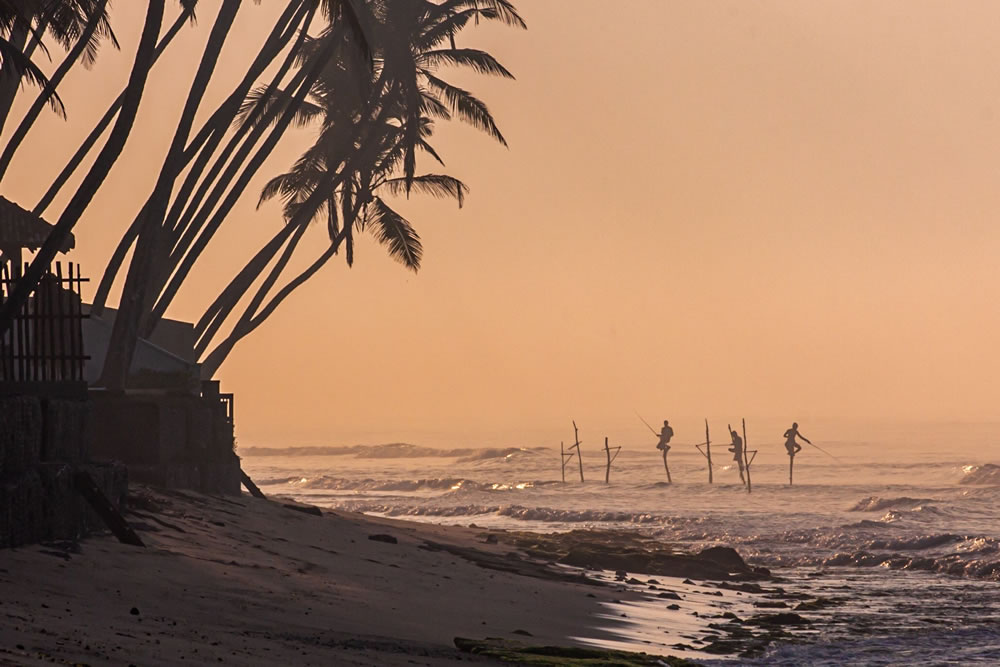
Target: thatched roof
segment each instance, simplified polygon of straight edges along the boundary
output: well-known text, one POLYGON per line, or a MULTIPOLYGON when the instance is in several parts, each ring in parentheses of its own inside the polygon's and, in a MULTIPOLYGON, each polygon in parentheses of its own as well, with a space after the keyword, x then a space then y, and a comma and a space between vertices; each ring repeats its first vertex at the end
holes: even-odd
MULTIPOLYGON (((40 217, 1 196, 0 197, 0 247, 17 247, 35 251, 40 247, 54 227, 40 217)), ((71 233, 59 251, 65 253, 75 248, 75 239, 71 233)))

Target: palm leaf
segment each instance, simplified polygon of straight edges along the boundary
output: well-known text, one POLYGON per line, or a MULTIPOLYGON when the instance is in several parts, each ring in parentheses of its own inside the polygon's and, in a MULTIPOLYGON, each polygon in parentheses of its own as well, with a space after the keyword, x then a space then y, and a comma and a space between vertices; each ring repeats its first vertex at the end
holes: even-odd
MULTIPOLYGON (((461 181, 451 176, 436 174, 427 174, 414 177, 412 181, 412 189, 438 198, 448 198, 452 197, 456 199, 460 209, 464 204, 465 196, 469 191, 468 187, 461 181)), ((393 178, 385 180, 381 187, 385 188, 389 193, 397 196, 406 194, 406 184, 404 178, 393 178)))
POLYGON ((432 91, 442 95, 453 112, 467 122, 488 134, 506 147, 508 144, 496 124, 486 105, 467 91, 452 85, 438 78, 426 71, 422 73, 429 87, 432 91))
POLYGON ((433 67, 443 65, 462 66, 471 68, 477 72, 483 74, 500 76, 505 78, 514 79, 513 74, 509 71, 487 52, 476 49, 442 49, 427 51, 419 56, 418 61, 421 65, 433 67))
POLYGON ((415 272, 419 271, 423 250, 419 237, 408 221, 384 203, 381 198, 375 197, 368 208, 368 227, 379 242, 386 247, 391 257, 401 263, 407 268, 415 272))

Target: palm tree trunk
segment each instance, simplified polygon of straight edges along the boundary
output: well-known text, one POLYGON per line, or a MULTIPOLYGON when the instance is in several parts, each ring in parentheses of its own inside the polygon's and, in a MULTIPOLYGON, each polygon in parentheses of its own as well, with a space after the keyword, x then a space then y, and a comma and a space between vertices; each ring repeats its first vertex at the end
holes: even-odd
POLYGON ((157 36, 162 22, 165 0, 149 0, 143 28, 122 106, 120 113, 105 145, 56 224, 39 250, 29 269, 18 282, 13 293, 0 310, 0 335, 8 331, 16 315, 61 247, 103 183, 125 145, 135 120, 152 63, 157 36))
POLYGON ((267 265, 280 250, 296 227, 290 224, 282 226, 267 244, 260 249, 217 297, 194 326, 194 333, 196 338, 195 352, 199 354, 207 348, 211 337, 267 265))
POLYGON ((138 236, 147 210, 148 202, 143 207, 123 236, 108 263, 92 302, 90 312, 92 316, 99 317, 103 315, 109 293, 117 273, 136 240, 138 236))
MULTIPOLYGON (((118 113, 125 99, 127 88, 111 104, 104 115, 74 154, 35 207, 32 212, 37 215, 42 215, 65 184, 79 166, 118 113)), ((155 50, 151 65, 156 63, 160 56, 191 15, 183 11, 170 28, 161 39, 155 50)))
POLYGON ((0 180, 2 180, 16 151, 22 142, 44 107, 49 101, 59 85, 87 47, 96 29, 105 16, 105 10, 108 0, 100 0, 90 16, 87 25, 70 51, 50 79, 48 83, 39 94, 9 140, 3 152, 0 156, 0 180))
POLYGON ((243 0, 223 0, 186 101, 179 123, 156 184, 147 213, 139 231, 135 253, 131 262, 122 297, 111 335, 99 383, 111 391, 124 391, 138 338, 151 267, 173 185, 184 166, 183 155, 194 120, 235 17, 243 0))
MULTIPOLYGON (((208 141, 217 133, 221 138, 232 121, 233 114, 227 114, 228 106, 234 99, 239 105, 246 93, 242 83, 213 114, 184 152, 184 165, 186 166, 194 155, 198 156, 198 162, 190 169, 177 200, 182 200, 186 197, 185 190, 190 188, 189 183, 192 177, 199 169, 199 164, 203 159, 207 161, 218 142, 208 141)), ((120 241, 105 270, 94 298, 91 312, 99 316, 103 311, 110 291, 129 251, 138 237, 150 200, 148 200, 120 241)), ((263 54, 272 50, 276 53, 285 45, 298 26, 300 15, 289 23, 289 19, 296 5, 293 1, 278 20, 261 52, 263 54), (274 44, 275 36, 279 41, 274 44)), ((169 231, 171 217, 168 215, 166 225, 169 231)), ((108 115, 113 115, 110 109, 108 115)))
POLYGON ((317 260, 282 288, 261 311, 259 315, 251 318, 242 325, 237 325, 227 338, 216 346, 201 364, 202 379, 211 379, 239 341, 251 333, 258 327, 271 315, 284 299, 321 269, 336 253, 344 236, 339 234, 337 238, 317 260))
MULTIPOLYGON (((5 60, 0 68, 0 132, 1 132, 12 107, 21 84, 22 76, 15 66, 5 60)), ((22 21, 16 21, 8 41, 12 49, 23 50, 27 41, 28 31, 22 21)))
POLYGON ((327 174, 295 214, 272 239, 244 268, 209 308, 196 325, 195 334, 198 339, 195 350, 199 355, 206 350, 212 338, 253 282, 277 253, 283 244, 283 239, 293 230, 307 225, 318 208, 343 178, 342 174, 327 174))
MULTIPOLYGON (((194 218, 185 223, 184 217, 178 222, 185 229, 168 258, 172 274, 154 309, 154 318, 159 319, 163 314, 178 291, 195 263, 244 190, 249 181, 269 155, 273 147, 284 133, 290 123, 279 121, 265 142, 238 176, 239 169, 247 160, 254 146, 277 113, 277 108, 272 108, 256 126, 245 128, 234 136, 205 180, 193 203, 200 203, 200 197, 212 182, 220 169, 227 164, 225 160, 236 142, 247 132, 243 144, 216 184, 208 198, 196 213, 185 217, 194 218), (227 187, 236 182, 214 216, 209 218, 227 187)), ((308 87, 303 83, 304 77, 300 76, 291 83, 300 85, 303 99, 308 87)))
MULTIPOLYGON (((303 234, 307 228, 306 224, 296 228, 281 255, 257 291, 246 310, 243 317, 236 325, 236 331, 249 324, 249 315, 258 308, 289 262, 303 234)), ((206 367, 202 365, 202 379, 211 379, 215 369, 209 369, 206 373, 206 367)))

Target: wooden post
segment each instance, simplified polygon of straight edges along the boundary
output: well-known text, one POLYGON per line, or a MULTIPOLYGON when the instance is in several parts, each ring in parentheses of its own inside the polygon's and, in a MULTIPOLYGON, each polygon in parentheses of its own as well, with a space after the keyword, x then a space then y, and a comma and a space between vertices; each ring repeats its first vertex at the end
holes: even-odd
POLYGON ((789 465, 789 486, 793 485, 793 471, 794 457, 794 453, 790 453, 789 456, 790 460, 789 465))
POLYGON ((580 445, 581 444, 578 437, 578 430, 574 419, 573 423, 574 427, 575 441, 575 446, 577 451, 577 455, 579 466, 580 480, 582 484, 584 481, 584 476, 582 464, 582 457, 580 445))
POLYGON ((617 446, 614 457, 612 457, 610 450, 608 438, 605 436, 605 447, 607 458, 606 478, 605 479, 606 484, 609 483, 610 468, 612 463, 617 457, 621 450, 621 446, 617 446))
POLYGON ((97 485, 88 472, 81 470, 76 472, 73 479, 75 488, 80 494, 97 513, 119 541, 125 544, 141 547, 145 546, 141 539, 134 531, 119 511, 110 501, 97 485))
POLYGON ((708 466, 709 479, 709 483, 712 484, 713 482, 713 466, 711 456, 709 430, 709 425, 706 417, 705 421, 706 431, 706 455, 708 466))
POLYGON ((565 467, 566 461, 564 448, 564 444, 561 440, 560 444, 561 452, 561 457, 560 459, 561 463, 561 467, 562 483, 565 483, 565 467))
POLYGON ((746 483, 748 494, 752 492, 752 487, 750 471, 750 461, 748 443, 746 432, 745 417, 742 420, 743 443, 744 465, 746 476, 746 483))
POLYGON ((241 480, 244 486, 250 493, 253 497, 261 499, 266 499, 265 495, 241 467, 240 472, 241 480))
POLYGON ((607 461, 606 474, 605 479, 605 483, 608 484, 609 480, 611 462, 611 458, 608 437, 605 437, 605 446, 607 461))
POLYGON ((665 447, 663 450, 663 461, 667 478, 668 484, 672 484, 672 480, 667 461, 667 451, 668 451, 665 447))

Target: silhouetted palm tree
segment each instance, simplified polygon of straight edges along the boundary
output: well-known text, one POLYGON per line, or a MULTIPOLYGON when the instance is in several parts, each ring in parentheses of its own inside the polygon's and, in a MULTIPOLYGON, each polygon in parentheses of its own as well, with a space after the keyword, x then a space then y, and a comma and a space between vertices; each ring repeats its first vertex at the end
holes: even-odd
POLYGON ((0 0, 0 54, 3 76, 0 82, 0 130, 2 130, 23 79, 43 88, 36 102, 39 110, 48 102, 58 113, 63 113, 62 105, 56 93, 56 88, 70 68, 78 61, 89 67, 95 60, 102 41, 109 40, 117 48, 117 42, 109 22, 107 10, 108 0, 0 0), (32 60, 35 50, 39 47, 48 52, 43 40, 48 33, 61 48, 69 52, 51 79, 47 78, 32 60))
MULTIPOLYGON (((50 263, 86 209, 120 155, 130 133, 142 98, 149 71, 152 65, 156 42, 163 16, 165 0, 149 0, 140 38, 121 109, 107 141, 31 264, 29 269, 18 282, 12 294, 0 310, 0 336, 12 326, 14 316, 20 309, 36 286, 50 263)), ((197 0, 183 0, 190 6, 197 0)))
POLYGON ((54 98, 57 89, 67 74, 78 61, 89 67, 95 62, 101 41, 107 38, 117 48, 118 44, 110 25, 107 12, 108 0, 88 0, 82 3, 79 0, 75 3, 67 3, 67 13, 77 20, 68 21, 74 42, 62 62, 40 92, 9 140, 0 157, 0 181, 3 178, 14 154, 47 103, 54 98))
MULTIPOLYGON (((255 277, 279 251, 283 252, 229 335, 206 356, 202 364, 203 375, 210 378, 238 341, 258 327, 287 295, 322 267, 344 245, 349 266, 354 258, 354 231, 370 231, 395 259, 414 271, 419 269, 422 253, 421 240, 411 224, 388 204, 383 194, 407 195, 414 189, 438 196, 455 196, 461 206, 467 188, 459 180, 441 174, 415 175, 416 152, 422 150, 440 160, 428 141, 433 128, 432 116, 443 119, 455 117, 471 123, 506 144, 486 105, 469 93, 442 80, 435 71, 442 64, 469 66, 482 73, 511 77, 510 73, 486 52, 454 47, 455 34, 473 18, 524 25, 509 1, 493 3, 457 0, 440 4, 419 0, 392 0, 384 3, 372 86, 365 87, 352 80, 349 68, 332 62, 315 84, 310 101, 298 110, 300 120, 322 119, 322 128, 318 141, 300 158, 292 170, 265 185, 261 201, 280 195, 285 202, 287 246, 273 239, 268 254, 254 258, 259 271, 242 272, 196 325, 197 351, 202 354, 255 277), (325 216, 331 245, 318 259, 263 306, 264 298, 289 260, 308 221, 325 216)), ((251 98, 249 109, 266 102, 251 98)), ((315 50, 318 45, 312 42, 306 50, 315 50)), ((265 103, 281 103, 273 97, 265 103)))

